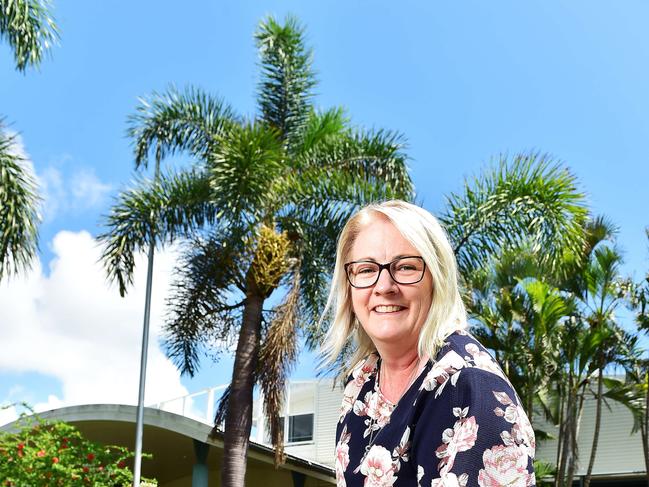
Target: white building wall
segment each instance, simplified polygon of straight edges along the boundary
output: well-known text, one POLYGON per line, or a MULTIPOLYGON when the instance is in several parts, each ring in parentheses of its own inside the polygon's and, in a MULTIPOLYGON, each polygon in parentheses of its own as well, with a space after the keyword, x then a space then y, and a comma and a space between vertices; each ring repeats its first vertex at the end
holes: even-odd
MULTIPOLYGON (((333 459, 335 444, 335 435, 342 395, 342 391, 338 385, 334 390, 332 379, 323 379, 314 382, 314 393, 311 399, 311 403, 314 414, 314 436, 312 442, 285 445, 286 452, 292 454, 311 459, 319 463, 333 466, 333 459)), ((296 406, 303 412, 307 412, 307 406, 303 397, 296 406)), ((293 403, 289 404, 289 410, 294 414, 293 403)))
MULTIPOLYGON (((633 426, 633 417, 626 407, 614 402, 608 401, 609 407, 603 405, 599 439, 593 473, 594 475, 611 474, 639 473, 645 471, 641 438, 638 433, 631 433, 633 426)), ((596 404, 593 399, 586 399, 584 406, 578 440, 579 460, 576 475, 585 475, 588 467, 594 432, 595 422, 596 404)), ((537 459, 556 464, 557 439, 543 442, 537 447, 537 459)), ((545 425, 539 427, 551 433, 554 437, 558 437, 558 429, 552 426, 545 425)))
POLYGON ((316 451, 318 462, 333 466, 334 459, 335 439, 336 429, 338 421, 342 398, 342 390, 339 384, 334 388, 333 381, 330 380, 320 383, 317 389, 317 394, 316 428, 317 434, 316 451))

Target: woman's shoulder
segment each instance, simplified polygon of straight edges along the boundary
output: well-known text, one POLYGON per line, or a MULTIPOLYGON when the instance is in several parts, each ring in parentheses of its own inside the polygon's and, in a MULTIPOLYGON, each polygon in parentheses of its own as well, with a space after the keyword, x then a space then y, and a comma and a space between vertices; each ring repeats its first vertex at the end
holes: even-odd
POLYGON ((437 389, 437 396, 441 393, 442 386, 448 381, 453 385, 469 386, 473 384, 478 384, 485 381, 491 383, 504 383, 510 388, 511 384, 497 362, 482 344, 466 330, 457 330, 446 337, 445 342, 432 364, 421 388, 430 390, 437 389), (463 377, 460 385, 456 383, 463 377))

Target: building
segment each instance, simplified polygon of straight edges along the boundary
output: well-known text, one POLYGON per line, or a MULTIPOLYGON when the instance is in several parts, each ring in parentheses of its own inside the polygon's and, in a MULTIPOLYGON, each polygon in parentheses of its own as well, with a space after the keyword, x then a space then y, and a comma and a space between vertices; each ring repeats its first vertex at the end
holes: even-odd
MULTIPOLYGON (((143 451, 152 454, 152 458, 142 460, 142 476, 156 478, 160 487, 205 487, 220 484, 220 466, 224 452, 222 435, 212 438, 207 438, 212 428, 210 424, 172 412, 154 408, 145 408, 144 417, 143 451)), ((301 458, 289 453, 285 464, 276 469, 274 465, 274 451, 271 447, 252 441, 249 447, 246 479, 248 485, 270 487, 323 487, 335 485, 333 468, 307 459, 301 458)), ((136 406, 98 404, 60 408, 39 414, 43 419, 64 421, 75 425, 88 439, 105 444, 115 444, 134 449, 136 406)), ((10 430, 13 424, 8 424, 2 430, 10 430)))
MULTIPOLYGON (((263 398, 257 398, 253 410, 253 427, 248 458, 247 481, 249 485, 309 487, 322 487, 335 484, 333 465, 335 433, 343 390, 330 379, 291 382, 287 389, 285 405, 281 415, 286 443, 287 463, 276 470, 274 466, 274 453, 269 440, 262 407, 263 398)), ((143 462, 143 475, 157 478, 161 487, 206 486, 208 476, 213 484, 219 478, 220 464, 224 452, 222 437, 207 439, 213 423, 215 402, 226 387, 220 385, 145 408, 144 450, 153 454, 153 459, 143 462)), ((617 403, 612 402, 604 406, 600 437, 591 485, 595 487, 638 487, 647 485, 641 438, 638 433, 633 433, 633 418, 629 411, 617 403)), ((64 420, 75 425, 91 440, 109 444, 118 444, 133 448, 135 432, 135 407, 119 405, 87 405, 56 409, 43 414, 43 418, 64 420)), ((576 486, 583 481, 590 453, 594 429, 595 401, 587 400, 584 408, 578 442, 581 461, 577 468, 576 486)), ((556 463, 556 440, 548 440, 537 445, 537 459, 545 462, 556 463)), ((556 434, 556 429, 546 425, 543 429, 556 434)))

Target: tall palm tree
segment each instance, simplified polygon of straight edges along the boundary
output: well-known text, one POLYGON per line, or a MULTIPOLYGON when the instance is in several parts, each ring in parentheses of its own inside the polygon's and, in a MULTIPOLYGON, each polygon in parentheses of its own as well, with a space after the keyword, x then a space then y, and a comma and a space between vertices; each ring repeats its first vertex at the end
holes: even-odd
POLYGON ((601 422, 601 412, 604 395, 604 369, 608 366, 623 360, 627 345, 626 335, 616 320, 615 313, 623 303, 624 293, 620 285, 622 280, 619 271, 622 260, 620 253, 612 244, 616 233, 614 225, 603 217, 597 217, 587 223, 585 229, 587 241, 582 258, 578 260, 566 282, 566 290, 572 293, 580 304, 581 319, 596 333, 602 338, 595 349, 594 365, 597 378, 595 395, 596 403, 595 429, 590 457, 584 482, 587 487, 590 482, 598 445, 601 422))
MULTIPOLYGON (((203 353, 215 344, 237 342, 232 382, 214 421, 218 426, 223 419, 226 452, 222 473, 222 485, 243 485, 251 420, 252 395, 255 382, 261 386, 274 442, 281 456, 278 412, 281 406, 285 381, 296 356, 298 332, 313 346, 323 333, 317 326, 335 256, 336 237, 345 221, 361 205, 390 197, 413 198, 401 136, 387 131, 370 132, 351 128, 341 108, 317 112, 311 103, 315 81, 311 66, 311 52, 304 47, 303 31, 293 18, 281 25, 271 18, 262 21, 255 36, 260 54, 261 79, 258 94, 259 113, 253 120, 245 120, 224 102, 196 89, 172 90, 143 99, 129 129, 134 140, 136 167, 146 166, 152 154, 157 163, 169 155, 186 151, 197 161, 194 168, 163 173, 158 181, 140 180, 134 188, 121 194, 107 221, 108 231, 100 238, 105 245, 102 258, 108 274, 124 295, 132 281, 135 252, 148 245, 152 234, 159 245, 180 239, 186 247, 172 292, 166 342, 167 351, 184 373, 195 374, 203 353), (267 311, 265 307, 274 292, 280 303, 267 311)), ((570 248, 580 245, 577 230, 584 211, 571 174, 544 158, 530 155, 502 162, 498 170, 486 176, 478 198, 468 186, 466 194, 455 196, 446 219, 465 261, 474 263, 511 239, 511 232, 524 233, 536 244, 552 249, 559 233, 570 248), (471 207, 460 208, 462 198, 470 198, 471 207)))
POLYGON ((412 188, 400 135, 392 132, 353 129, 341 108, 317 112, 311 101, 315 83, 310 51, 305 47, 303 30, 292 17, 282 25, 270 17, 259 25, 255 38, 260 54, 261 79, 258 94, 259 114, 252 120, 246 120, 221 100, 196 89, 172 90, 143 99, 130 123, 130 135, 134 138, 136 167, 146 166, 152 154, 157 164, 170 153, 186 152, 196 160, 194 168, 163 173, 157 181, 140 180, 136 187, 121 194, 108 219, 108 232, 100 238, 105 244, 103 259, 110 278, 118 283, 123 295, 132 281, 134 253, 146 246, 153 235, 159 245, 182 238, 187 249, 174 286, 167 329, 167 351, 184 373, 195 374, 201 354, 211 338, 229 337, 237 342, 232 380, 215 422, 218 428, 223 417, 225 450, 222 474, 222 485, 243 485, 251 424, 254 383, 261 384, 274 442, 281 457, 281 435, 277 413, 281 407, 286 377, 296 357, 297 323, 312 340, 339 229, 354 209, 368 202, 391 197, 412 198, 412 188), (268 299, 277 289, 284 298, 271 310, 264 309, 268 299))
MULTIPOLYGON (((5 277, 29 268, 37 250, 37 224, 39 220, 37 208, 39 203, 34 177, 16 148, 15 136, 11 135, 0 119, 0 206, 3 210, 0 215, 0 281, 5 277)), ((22 72, 29 66, 37 66, 45 53, 58 36, 57 28, 50 14, 48 4, 40 0, 0 0, 0 38, 6 39, 13 51, 16 69, 22 72)))

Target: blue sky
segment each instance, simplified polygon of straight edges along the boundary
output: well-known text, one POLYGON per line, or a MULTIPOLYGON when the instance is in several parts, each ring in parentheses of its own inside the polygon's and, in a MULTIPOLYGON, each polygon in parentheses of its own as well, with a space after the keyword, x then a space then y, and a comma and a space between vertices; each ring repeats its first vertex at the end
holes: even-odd
MULTIPOLYGON (((16 131, 43 187, 44 201, 40 260, 31 276, 0 286, 0 321, 10 337, 0 343, 0 401, 24 400, 51 404, 105 400, 106 396, 135 401, 137 393, 130 378, 126 385, 114 377, 137 376, 132 356, 138 359, 141 321, 140 286, 126 301, 115 298, 116 290, 103 289, 93 241, 115 195, 133 180, 133 156, 125 134, 127 117, 134 112, 138 97, 169 87, 195 85, 224 98, 241 113, 254 117, 257 74, 253 32, 263 16, 294 14, 305 24, 319 78, 317 104, 322 107, 343 105, 356 125, 397 130, 407 136, 411 170, 421 202, 433 213, 443 210, 445 194, 459 190, 465 177, 476 175, 498 154, 533 150, 549 153, 566 164, 578 177, 594 212, 607 214, 620 228, 619 244, 626 254, 625 272, 639 279, 649 268, 649 251, 643 229, 649 224, 647 143, 649 132, 649 32, 646 28, 649 6, 646 2, 559 1, 500 2, 348 1, 185 2, 153 1, 90 2, 63 0, 54 3, 54 13, 61 31, 61 42, 38 70, 16 73, 7 43, 0 44, 0 110, 11 130, 16 131), (81 368, 87 372, 85 382, 76 382, 81 368), (38 347, 26 345, 32 338, 40 339, 38 347)), ((159 350, 154 353, 156 398, 223 382, 229 375, 229 360, 206 366, 197 379, 177 379, 159 350)), ((174 257, 163 254, 157 283, 158 321, 162 320, 165 285, 174 257)), ((312 376, 312 356, 306 356, 295 376, 312 376)), ((169 165, 188 162, 182 157, 169 165)))

